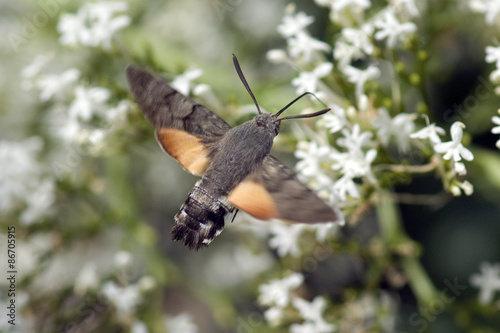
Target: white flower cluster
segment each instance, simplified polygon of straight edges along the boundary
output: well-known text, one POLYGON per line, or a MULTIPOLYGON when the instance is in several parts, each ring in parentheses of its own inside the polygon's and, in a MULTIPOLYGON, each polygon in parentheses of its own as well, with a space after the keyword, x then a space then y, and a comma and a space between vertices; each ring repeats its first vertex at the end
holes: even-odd
POLYGON ((483 262, 480 266, 481 273, 477 274, 473 274, 470 278, 470 284, 480 289, 479 298, 479 303, 483 304, 487 304, 491 303, 494 297, 494 293, 497 291, 500 291, 500 263, 491 264, 487 262, 483 262))
POLYGON ((111 40, 115 33, 129 25, 131 20, 128 16, 124 15, 114 17, 115 12, 122 12, 128 10, 128 4, 125 2, 97 2, 95 3, 84 3, 80 8, 76 14, 63 14, 60 19, 58 26, 58 30, 61 34, 60 40, 61 44, 71 46, 81 46, 100 47, 105 50, 111 49, 111 40))
POLYGON ((49 56, 40 55, 36 57, 32 64, 25 68, 21 74, 24 80, 23 86, 28 89, 39 89, 39 99, 43 102, 50 102, 54 105, 51 114, 55 129, 53 133, 63 139, 65 143, 90 144, 96 152, 100 150, 103 139, 114 130, 125 123, 127 113, 131 108, 130 102, 126 99, 119 101, 114 105, 109 101, 112 94, 110 90, 104 87, 90 86, 81 81, 81 72, 75 68, 70 68, 59 74, 42 73, 41 69, 51 60, 49 56))
POLYGON ((44 218, 50 216, 55 200, 55 191, 54 180, 46 174, 47 171, 36 157, 42 150, 43 142, 38 136, 19 142, 0 140, 0 168, 2 171, 0 174, 0 214, 4 215, 21 211, 19 221, 22 225, 29 225, 39 222, 44 218))
MULTIPOLYGON (((274 62, 287 62, 300 71, 298 77, 291 81, 298 95, 309 91, 328 104, 331 110, 319 120, 320 130, 313 133, 304 129, 307 138, 299 141, 295 155, 299 159, 296 168, 300 177, 307 182, 325 199, 333 205, 344 202, 350 198, 362 198, 367 188, 376 188, 380 186, 372 167, 388 156, 394 164, 394 146, 400 156, 408 155, 416 149, 426 150, 423 144, 429 141, 436 156, 447 174, 445 187, 455 195, 460 195, 461 191, 468 195, 472 193, 472 185, 466 181, 457 181, 456 177, 465 175, 467 171, 462 160, 471 161, 474 156, 461 142, 465 126, 461 121, 451 125, 451 142, 441 142, 440 136, 445 134, 445 130, 433 124, 417 131, 417 114, 402 112, 398 109, 374 105, 374 94, 380 93, 374 80, 395 75, 374 53, 376 45, 395 51, 411 42, 417 31, 417 25, 410 20, 419 16, 419 10, 413 0, 392 1, 372 17, 365 19, 363 14, 372 4, 367 1, 353 1, 317 0, 317 4, 331 8, 331 20, 341 28, 333 42, 333 63, 325 61, 332 48, 327 44, 311 37, 305 29, 314 22, 314 17, 295 11, 295 7, 288 6, 282 23, 277 30, 287 41, 287 51, 270 50, 267 57, 274 62), (338 88, 338 82, 353 92, 348 94, 338 88), (359 60, 366 65, 362 69, 352 64, 359 60), (332 72, 334 65, 339 69, 336 73, 332 72), (336 139, 332 139, 331 134, 335 134, 336 139)), ((279 249, 284 253, 296 254, 295 242, 290 240, 288 246, 283 242, 273 241, 283 245, 279 249)), ((394 88, 398 83, 394 80, 392 88, 394 103, 400 103, 400 88, 394 88)), ((300 230, 289 230, 289 239, 294 239, 300 234, 300 230)))
POLYGON ((327 333, 335 331, 335 325, 329 323, 322 317, 327 304, 325 298, 318 296, 310 302, 293 294, 292 291, 301 286, 304 280, 304 276, 300 273, 293 273, 282 279, 275 279, 263 284, 259 288, 259 295, 258 300, 260 304, 268 307, 264 314, 267 321, 274 326, 280 324, 285 317, 285 310, 292 305, 304 321, 300 324, 295 323, 290 326, 290 332, 297 333, 315 332, 320 333, 327 333))

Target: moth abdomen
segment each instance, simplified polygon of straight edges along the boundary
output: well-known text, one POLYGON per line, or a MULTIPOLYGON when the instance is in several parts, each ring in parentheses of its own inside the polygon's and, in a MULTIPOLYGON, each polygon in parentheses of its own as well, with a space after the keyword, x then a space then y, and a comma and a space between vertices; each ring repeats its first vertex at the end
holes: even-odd
POLYGON ((176 224, 171 230, 172 239, 181 241, 192 249, 196 250, 203 246, 207 246, 215 237, 221 233, 224 227, 224 217, 235 209, 233 207, 212 196, 196 185, 189 194, 188 198, 182 206, 180 210, 175 217, 176 224))

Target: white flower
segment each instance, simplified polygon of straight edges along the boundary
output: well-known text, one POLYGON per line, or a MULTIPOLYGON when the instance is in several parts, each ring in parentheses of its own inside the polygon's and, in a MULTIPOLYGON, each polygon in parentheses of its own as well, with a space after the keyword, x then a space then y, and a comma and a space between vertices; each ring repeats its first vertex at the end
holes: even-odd
POLYGON ((464 164, 460 162, 455 162, 453 166, 455 171, 458 175, 466 175, 467 173, 467 171, 464 164))
POLYGON ((301 298, 297 298, 293 299, 292 303, 299 312, 303 319, 304 319, 305 323, 301 325, 295 324, 291 326, 291 332, 305 332, 326 333, 335 332, 335 325, 329 323, 324 320, 322 314, 326 307, 326 299, 318 295, 311 303, 301 298), (308 328, 308 330, 304 330, 304 326, 308 328))
POLYGON ((125 317, 130 315, 134 313, 135 309, 138 305, 142 303, 143 298, 141 294, 141 290, 137 284, 120 287, 114 282, 109 281, 104 284, 102 288, 102 292, 108 299, 116 308, 119 315, 125 317))
POLYGON ((140 321, 136 321, 131 325, 130 332, 133 333, 147 333, 149 332, 146 325, 142 322, 140 321))
POLYGON ((449 160, 453 157, 453 161, 457 162, 463 158, 469 161, 473 160, 474 156, 470 151, 461 144, 461 140, 463 135, 463 128, 465 128, 464 124, 460 122, 454 122, 451 127, 451 135, 452 141, 447 142, 439 143, 434 146, 434 150, 438 153, 442 153, 446 155, 443 156, 444 159, 449 160))
POLYGON ((121 100, 116 106, 116 107, 105 110, 102 115, 112 124, 116 122, 124 121, 126 115, 129 110, 131 110, 132 105, 130 101, 128 100, 121 100))
POLYGON ((278 255, 281 257, 285 256, 289 254, 293 256, 297 256, 301 254, 298 244, 298 240, 302 232, 306 227, 302 224, 293 224, 277 223, 273 223, 270 228, 271 237, 269 240, 269 246, 277 251, 278 255))
POLYGON ((303 12, 298 13, 294 14, 293 13, 285 15, 283 18, 283 23, 278 26, 277 30, 282 36, 286 38, 297 35, 298 33, 303 32, 305 28, 314 22, 314 17, 307 15, 303 12))
MULTIPOLYGON (((492 118, 492 122, 497 125, 491 129, 491 132, 494 134, 500 134, 500 117, 496 116, 493 116, 492 118)), ((500 148, 500 138, 496 143, 496 146, 499 150, 500 148)), ((500 109, 498 112, 500 113, 500 109)))
POLYGON ((487 46, 485 50, 486 52, 486 56, 485 58, 486 62, 491 63, 495 63, 495 64, 497 68, 500 67, 500 47, 487 46))
POLYGON ((46 66, 53 57, 53 54, 47 55, 37 55, 34 59, 31 64, 24 68, 20 73, 23 80, 21 83, 22 88, 26 90, 30 90, 34 87, 32 80, 33 78, 40 74, 41 70, 46 66))
POLYGON ((469 6, 473 12, 485 13, 485 22, 490 25, 492 25, 500 14, 500 2, 496 0, 469 0, 469 6))
POLYGON ((50 212, 51 208, 55 201, 55 194, 54 196, 55 188, 54 183, 52 179, 44 179, 39 181, 36 187, 32 188, 28 195, 27 194, 25 198, 25 202, 27 206, 21 214, 20 217, 20 222, 23 224, 28 225, 32 224, 41 217, 46 216, 50 212))
POLYGON ((72 83, 76 82, 80 75, 80 71, 74 68, 70 68, 59 75, 55 74, 45 75, 36 81, 35 85, 40 91, 40 97, 41 101, 47 101, 54 97, 61 97, 61 95, 71 87, 72 83))
POLYGON ((482 262, 480 266, 481 273, 477 274, 473 274, 470 278, 470 283, 471 285, 480 289, 479 296, 479 303, 484 304, 489 304, 493 300, 494 294, 497 290, 500 290, 500 263, 491 264, 487 262, 482 262))
POLYGON ((267 322, 272 326, 276 326, 280 324, 284 314, 282 308, 275 306, 273 306, 264 311, 264 316, 267 322))
POLYGON ((329 235, 330 235, 337 232, 338 231, 337 226, 342 225, 342 221, 340 221, 336 223, 331 222, 329 223, 316 223, 311 225, 310 228, 313 228, 316 232, 316 239, 320 242, 325 242, 329 235))
POLYGON ((127 251, 121 250, 116 253, 114 257, 114 265, 118 268, 122 269, 127 267, 131 265, 132 261, 132 255, 127 251))
POLYGON ((450 191, 452 195, 457 196, 457 197, 461 195, 461 190, 463 191, 465 195, 469 196, 473 193, 474 189, 472 184, 470 182, 466 181, 461 182, 457 181, 455 181, 450 187, 450 191))
POLYGON ((271 49, 266 54, 266 58, 272 63, 276 63, 274 64, 285 62, 288 58, 286 52, 280 49, 271 49))
POLYGON ((380 141, 384 146, 388 146, 391 137, 395 137, 398 148, 401 152, 405 152, 409 150, 410 146, 410 135, 414 132, 415 126, 414 120, 416 115, 411 114, 401 113, 392 118, 390 116, 388 112, 385 108, 381 108, 378 116, 373 123, 374 127, 377 128, 377 135, 380 141))
POLYGON ((296 35, 291 37, 287 41, 288 45, 289 53, 292 58, 300 58, 307 63, 311 62, 316 51, 323 51, 325 52, 330 51, 331 47, 327 44, 312 37, 305 32, 301 32, 296 35))
POLYGON ((342 39, 336 42, 333 54, 335 59, 339 60, 339 67, 346 67, 353 61, 364 57, 365 54, 370 55, 373 53, 374 47, 370 40, 369 36, 373 33, 373 27, 370 25, 364 25, 361 29, 347 28, 342 29, 342 39))
POLYGON ((341 69, 343 73, 347 76, 348 81, 355 84, 356 88, 355 87, 356 96, 358 99, 362 96, 364 86, 367 81, 377 79, 380 75, 380 70, 376 66, 370 65, 367 69, 363 70, 356 68, 352 66, 347 66, 341 69))
POLYGON ((386 10, 374 23, 375 26, 380 29, 380 30, 375 33, 374 37, 378 40, 382 40, 387 39, 387 44, 389 48, 394 48, 397 41, 404 41, 407 36, 416 32, 417 28, 415 24, 411 22, 401 23, 397 20, 394 14, 391 10, 386 10))
POLYGON ((4 214, 14 212, 23 208, 20 218, 20 222, 25 225, 30 225, 50 215, 55 198, 54 190, 55 191, 53 179, 46 176, 45 169, 41 163, 37 160, 37 156, 41 151, 43 144, 42 140, 37 137, 33 137, 20 142, 0 141, 0 214, 4 214))
POLYGON ((369 0, 315 0, 315 1, 318 5, 330 7, 333 12, 338 12, 343 11, 343 10, 348 8, 361 9, 365 9, 370 8, 371 4, 369 0))
POLYGON ((76 294, 80 295, 84 295, 88 290, 96 289, 99 285, 99 278, 97 274, 97 268, 95 262, 87 262, 80 271, 78 275, 75 280, 74 286, 74 290, 76 294))
POLYGON ((60 40, 61 44, 65 45, 76 46, 81 45, 95 47, 99 46, 106 50, 110 49, 111 45, 111 39, 118 30, 122 29, 130 24, 130 18, 124 15, 116 17, 113 17, 116 12, 124 11, 128 9, 128 4, 124 2, 99 2, 95 3, 86 3, 81 6, 76 15, 70 14, 62 14, 57 29, 61 34, 60 40))
POLYGON ((192 82, 193 81, 198 78, 203 74, 203 70, 199 69, 192 69, 190 70, 186 70, 183 74, 176 76, 174 80, 171 83, 172 87, 173 87, 177 90, 184 95, 188 96, 189 95, 191 90, 192 82))
POLYGON ((335 104, 330 105, 331 111, 323 115, 322 120, 324 127, 328 129, 330 133, 335 133, 339 131, 345 127, 347 123, 345 113, 345 109, 335 104))
POLYGON ((276 306, 280 308, 286 307, 290 302, 291 297, 290 292, 298 287, 302 284, 304 280, 304 276, 300 273, 294 273, 280 280, 274 279, 265 284, 259 286, 259 293, 258 300, 261 305, 270 306, 276 306))
POLYGON ((191 315, 187 313, 182 313, 176 316, 168 316, 165 320, 165 326, 169 332, 176 333, 174 332, 191 333, 197 333, 200 331, 194 322, 191 315))
POLYGON ((327 160, 327 158, 330 152, 330 147, 326 145, 320 145, 314 141, 309 142, 307 141, 300 141, 297 145, 297 149, 295 152, 295 157, 299 160, 296 165, 296 170, 300 173, 307 177, 311 177, 315 175, 319 172, 321 172, 320 164, 327 160))
POLYGON ((77 86, 75 89, 75 98, 69 107, 68 114, 71 119, 77 119, 85 121, 89 121, 95 115, 99 115, 103 110, 107 108, 105 103, 109 98, 111 94, 109 90, 99 87, 91 87, 89 88, 81 86, 77 86))
POLYGON ((332 189, 336 196, 335 196, 338 201, 345 201, 348 195, 355 198, 359 198, 360 196, 356 183, 354 183, 353 178, 349 175, 346 174, 337 180, 333 186, 332 189))
POLYGON ((299 77, 293 79, 292 83, 296 88, 296 93, 300 95, 306 92, 310 92, 316 94, 320 99, 323 94, 319 92, 315 89, 317 89, 318 81, 322 78, 326 76, 331 72, 333 68, 333 64, 328 62, 319 65, 311 72, 300 72, 299 77))
POLYGON ((344 137, 338 138, 336 142, 338 145, 347 149, 351 152, 355 152, 360 151, 365 147, 369 146, 371 143, 370 139, 373 135, 372 133, 367 131, 365 132, 361 132, 361 127, 357 123, 353 125, 352 129, 345 128, 341 131, 344 137))
POLYGON ((410 138, 417 139, 422 139, 420 140, 429 139, 433 144, 437 144, 441 142, 440 135, 444 135, 446 133, 444 129, 438 126, 434 123, 430 124, 420 130, 409 135, 410 138))

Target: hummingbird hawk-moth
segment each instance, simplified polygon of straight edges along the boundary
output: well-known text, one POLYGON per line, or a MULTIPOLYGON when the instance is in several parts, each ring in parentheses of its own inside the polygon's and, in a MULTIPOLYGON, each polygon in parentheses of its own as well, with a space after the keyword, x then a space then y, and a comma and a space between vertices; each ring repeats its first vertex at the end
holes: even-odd
POLYGON ((280 114, 305 94, 297 98, 275 114, 262 113, 238 63, 237 59, 233 54, 233 61, 239 77, 255 103, 258 113, 254 119, 235 127, 231 126, 215 114, 190 98, 181 94, 160 78, 140 68, 130 66, 125 70, 132 95, 147 119, 155 128, 156 139, 165 152, 175 159, 189 172, 202 177, 191 191, 175 217, 176 224, 171 231, 173 240, 178 240, 195 250, 207 245, 223 230, 225 217, 236 209, 240 209, 261 220, 279 219, 291 222, 306 223, 335 222, 341 218, 341 213, 328 205, 297 178, 295 173, 270 154, 274 137, 278 134, 281 121, 287 119, 312 117, 326 113, 330 108, 311 114, 278 118, 280 114))

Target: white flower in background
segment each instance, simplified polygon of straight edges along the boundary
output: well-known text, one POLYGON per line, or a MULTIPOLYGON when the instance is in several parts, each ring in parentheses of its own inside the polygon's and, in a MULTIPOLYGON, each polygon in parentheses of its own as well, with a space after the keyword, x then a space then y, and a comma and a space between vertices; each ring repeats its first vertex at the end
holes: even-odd
POLYGON ((296 92, 298 95, 302 94, 306 92, 310 92, 316 94, 318 98, 322 98, 324 94, 323 92, 317 90, 317 86, 320 79, 327 76, 332 71, 333 67, 332 63, 327 62, 319 65, 311 72, 300 72, 299 77, 292 79, 292 85, 296 87, 296 92))
POLYGON ((327 52, 331 50, 331 46, 326 43, 318 40, 312 37, 308 33, 302 32, 294 36, 290 37, 287 41, 288 45, 289 53, 292 58, 299 58, 303 60, 307 63, 311 62, 315 53, 319 51, 327 52))
POLYGON ((331 11, 334 12, 339 12, 349 8, 354 9, 365 9, 370 8, 371 4, 369 0, 315 0, 316 3, 321 6, 330 7, 331 11))
POLYGON ((108 108, 106 104, 105 104, 111 95, 110 91, 101 87, 89 87, 77 86, 75 89, 75 98, 68 109, 68 114, 71 119, 78 119, 84 121, 89 121, 95 115, 102 115, 103 111, 108 108))
POLYGON ((203 70, 199 69, 189 69, 191 70, 186 70, 184 73, 177 76, 175 78, 171 83, 172 88, 173 87, 181 93, 187 96, 189 96, 192 86, 192 81, 193 81, 198 78, 203 74, 203 70))
POLYGON ((130 332, 133 333, 147 333, 149 332, 146 325, 142 322, 140 321, 136 321, 131 325, 130 332))
POLYGON ((275 306, 269 308, 264 311, 264 317, 268 323, 272 326, 278 326, 281 322, 284 316, 284 312, 282 308, 275 306))
POLYGON ((281 257, 285 256, 289 254, 293 256, 299 256, 301 252, 298 246, 298 241, 302 232, 306 227, 302 224, 294 224, 276 223, 272 223, 270 230, 271 237, 269 240, 269 246, 277 251, 278 255, 281 257))
POLYGON ((80 76, 80 71, 75 68, 70 68, 65 71, 61 74, 51 74, 43 75, 35 82, 35 86, 40 90, 40 101, 47 101, 52 98, 61 98, 68 89, 72 88, 72 84, 78 80, 80 76))
POLYGON ((284 278, 280 280, 274 279, 265 284, 259 285, 259 293, 258 300, 261 305, 268 306, 276 306, 280 308, 284 308, 290 303, 291 297, 291 291, 297 288, 302 284, 304 280, 304 276, 300 273, 293 273, 284 278))
POLYGON ((398 148, 401 152, 407 152, 410 147, 410 135, 415 131, 415 122, 414 124, 415 114, 400 113, 393 118, 391 118, 388 112, 385 108, 380 108, 380 112, 376 119, 373 121, 373 125, 377 130, 377 136, 382 144, 387 147, 389 144, 391 137, 395 137, 398 148))
POLYGON ((57 28, 61 35, 60 39, 60 43, 64 45, 75 46, 81 45, 95 47, 101 47, 105 50, 109 50, 111 46, 111 40, 114 34, 118 31, 129 25, 131 21, 129 17, 125 15, 114 17, 114 13, 128 10, 128 4, 125 2, 98 2, 96 3, 84 3, 80 8, 76 14, 62 14, 57 28))
POLYGON ((341 69, 343 73, 347 76, 348 81, 355 84, 355 89, 357 100, 361 97, 363 93, 363 87, 367 81, 377 79, 380 75, 380 71, 375 65, 371 65, 364 70, 359 69, 352 66, 347 66, 341 69))
POLYGON ((307 177, 312 177, 321 172, 321 163, 327 161, 329 155, 331 150, 330 146, 324 145, 320 145, 314 141, 300 141, 297 145, 297 149, 295 152, 295 157, 299 160, 296 165, 297 172, 307 177))
POLYGON ((305 28, 314 22, 314 17, 308 15, 303 12, 299 12, 295 14, 294 13, 286 14, 283 18, 283 22, 277 28, 277 30, 283 37, 288 38, 296 35, 303 32, 305 28))
POLYGON ((479 296, 479 303, 483 304, 487 304, 491 303, 494 297, 494 293, 500 289, 500 263, 491 264, 487 262, 482 262, 480 266, 480 273, 473 274, 470 278, 470 283, 471 285, 480 289, 479 296))
POLYGON ((458 175, 462 175, 462 176, 467 174, 467 171, 464 164, 460 162, 455 162, 453 165, 453 167, 455 171, 458 175))
POLYGON ((374 37, 378 40, 382 40, 387 39, 387 46, 393 49, 398 41, 402 42, 410 35, 417 31, 417 27, 413 22, 400 23, 397 19, 394 14, 391 10, 386 10, 375 20, 374 25, 380 30, 375 33, 374 37))
POLYGON ((36 187, 32 188, 29 195, 25 196, 25 201, 26 207, 23 211, 20 216, 20 221, 23 223, 28 225, 33 223, 42 216, 46 216, 50 210, 50 207, 54 204, 55 200, 54 191, 55 193, 55 187, 53 179, 40 179, 36 187))
MULTIPOLYGON (((491 132, 494 134, 500 134, 500 117, 498 116, 493 116, 492 118, 492 122, 497 125, 491 129, 491 132)), ((500 148, 500 138, 496 143, 496 146, 499 150, 500 148)), ((500 110, 498 110, 498 113, 500 113, 500 110)))
POLYGON ((99 285, 99 278, 97 274, 97 267, 95 262, 87 262, 80 271, 78 275, 75 280, 74 286, 74 290, 77 295, 84 295, 88 290, 92 290, 96 289, 99 285))
POLYGON ((30 225, 51 214, 52 205, 55 201, 54 186, 53 179, 46 177, 43 165, 38 161, 36 157, 41 151, 43 143, 37 136, 20 142, 0 141, 0 181, 0 213, 9 213, 13 211, 23 209, 20 218, 20 222, 25 225, 30 225))
POLYGON ((461 144, 461 140, 463 135, 463 130, 466 126, 461 122, 456 122, 451 125, 451 131, 450 129, 452 141, 439 143, 434 146, 434 150, 438 153, 444 154, 443 158, 449 161, 452 157, 455 162, 461 161, 462 158, 468 161, 473 160, 474 156, 470 151, 461 144))
POLYGON ((141 289, 139 284, 134 284, 123 287, 118 286, 115 282, 109 281, 103 285, 102 290, 103 293, 107 298, 116 308, 119 316, 124 317, 128 316, 134 313, 137 306, 142 303, 143 299, 141 293, 141 289))
POLYGON ((292 302, 293 306, 298 310, 305 322, 302 324, 293 324, 290 328, 290 332, 296 333, 303 332, 328 333, 336 331, 335 325, 329 323, 325 321, 322 315, 326 307, 326 299, 318 295, 311 303, 301 298, 294 298, 292 302))
POLYGON ((361 29, 347 28, 342 29, 341 33, 342 37, 335 43, 335 47, 333 53, 334 58, 337 59, 341 68, 347 66, 354 60, 360 59, 365 57, 365 55, 370 55, 373 53, 374 47, 370 40, 370 37, 373 33, 373 29, 372 25, 365 24, 361 29))
POLYGON ((495 64, 497 68, 500 67, 500 47, 487 46, 485 50, 486 52, 486 56, 485 58, 486 62, 491 63, 495 63, 495 64))
MULTIPOLYGON (((439 136, 441 136, 445 134, 446 133, 444 129, 438 126, 434 123, 430 124, 427 124, 427 126, 418 131, 413 133, 409 135, 410 138, 415 139, 422 139, 420 140, 429 139, 434 145, 442 142, 439 136)), ((428 123, 428 117, 426 120, 427 120, 428 123)))
POLYGON ((461 182, 457 181, 454 182, 454 183, 450 185, 450 191, 453 196, 457 196, 457 197, 461 195, 461 191, 463 191, 465 195, 469 196, 473 193, 474 189, 473 186, 470 182, 466 181, 461 182))
POLYGON ((37 55, 33 60, 32 63, 27 66, 22 70, 20 74, 23 79, 21 83, 21 87, 26 90, 31 90, 34 86, 33 79, 41 73, 41 71, 52 59, 54 55, 52 54, 46 55, 48 54, 37 55))
POLYGON ((485 22, 491 26, 497 20, 500 13, 500 2, 496 0, 469 0, 469 8, 473 11, 485 14, 485 22))
POLYGON ((335 133, 339 131, 345 127, 347 123, 346 114, 346 110, 338 105, 334 104, 330 105, 331 111, 324 114, 321 120, 325 128, 327 128, 330 133, 335 133))
POLYGON ((114 265, 119 269, 123 269, 129 267, 132 263, 133 259, 131 254, 127 251, 121 250, 116 253, 114 257, 114 265))
POLYGON ((338 138, 336 141, 339 146, 346 148, 349 152, 353 152, 362 151, 362 148, 370 146, 372 143, 370 140, 373 135, 372 133, 367 131, 361 133, 361 128, 359 124, 354 124, 352 128, 353 129, 345 128, 342 131, 343 137, 338 138))
POLYGON ((331 235, 336 233, 338 231, 338 227, 339 225, 343 225, 343 221, 339 221, 336 223, 331 222, 329 223, 319 223, 313 224, 309 227, 316 231, 316 239, 320 242, 325 242, 327 238, 331 235))
POLYGON ((188 333, 197 333, 200 331, 194 322, 191 315, 187 313, 182 313, 176 316, 172 316, 168 315, 165 320, 165 326, 168 332, 172 332, 173 333, 177 332, 188 333))
POLYGON ((333 192, 335 195, 335 200, 342 202, 346 200, 348 195, 354 198, 359 198, 360 196, 359 191, 356 184, 353 179, 350 175, 344 175, 335 182, 332 188, 333 192))

